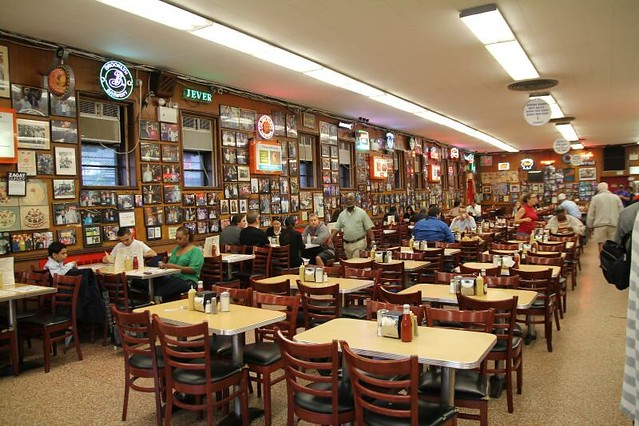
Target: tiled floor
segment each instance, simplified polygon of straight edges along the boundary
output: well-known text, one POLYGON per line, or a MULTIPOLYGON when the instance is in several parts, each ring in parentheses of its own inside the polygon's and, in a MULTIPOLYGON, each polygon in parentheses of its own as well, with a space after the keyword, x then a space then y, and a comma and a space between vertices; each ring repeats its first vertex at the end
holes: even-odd
MULTIPOLYGON (((628 291, 620 292, 605 282, 598 267, 596 244, 590 243, 582 260, 583 269, 579 277, 579 286, 568 294, 568 312, 561 324, 562 330, 554 333, 554 353, 547 353, 542 329, 538 340, 524 350, 524 386, 522 395, 515 395, 515 413, 507 414, 505 397, 490 402, 490 425, 631 425, 630 421, 622 416, 618 408, 623 370, 626 303, 628 291)), ((121 354, 100 344, 83 343, 84 361, 78 362, 73 350, 54 358, 51 372, 45 375, 41 369, 26 372, 17 377, 0 378, 0 425, 103 425, 120 424, 123 389, 123 368, 121 354)), ((132 392, 127 425, 151 425, 155 423, 153 396, 132 392)), ((284 425, 286 421, 285 384, 281 383, 274 387, 274 425, 284 425)), ((175 416, 173 425, 206 424, 197 420, 195 414, 183 412, 175 416)), ((36 341, 29 354, 36 355, 41 353, 40 342, 36 341)), ((261 401, 252 396, 252 405, 260 407, 261 401)), ((261 418, 252 424, 263 425, 261 418)), ((460 420, 459 425, 472 424, 460 420)))

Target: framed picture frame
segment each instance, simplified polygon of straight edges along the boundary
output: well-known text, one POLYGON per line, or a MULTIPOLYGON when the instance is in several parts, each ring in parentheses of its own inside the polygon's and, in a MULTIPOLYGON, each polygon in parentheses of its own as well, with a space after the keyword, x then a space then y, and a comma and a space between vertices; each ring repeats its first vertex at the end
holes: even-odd
POLYGON ((106 241, 118 241, 119 239, 118 235, 117 234, 119 230, 119 226, 117 225, 104 225, 102 229, 103 229, 104 239, 106 241))
POLYGON ((286 114, 286 136, 289 138, 297 138, 298 134, 297 127, 297 116, 294 114, 286 114))
POLYGON ((37 250, 43 249, 47 249, 53 241, 53 231, 44 231, 42 232, 33 232, 33 238, 34 248, 37 250))
POLYGON ((20 114, 27 114, 45 117, 49 115, 48 90, 43 88, 20 85, 15 84, 11 84, 11 91, 12 107, 20 114))
POLYGON ((581 181, 593 181, 597 179, 597 176, 596 167, 580 167, 578 171, 578 180, 581 181))
POLYGON ((78 140, 78 132, 77 123, 72 121, 66 120, 51 120, 51 141, 58 143, 66 143, 77 144, 78 140))
POLYGON ((61 175, 76 176, 77 172, 76 153, 76 149, 73 147, 63 147, 55 146, 55 153, 56 175, 61 175))
POLYGON ((249 182, 251 178, 250 174, 250 170, 249 166, 237 166, 237 180, 241 182, 249 182))
POLYGON ((53 189, 53 199, 72 199, 76 197, 75 179, 52 179, 53 189))
POLYGON ((491 194, 492 192, 492 187, 490 186, 482 186, 482 194, 491 194))
POLYGON ((96 246, 101 245, 102 243, 101 227, 98 225, 83 226, 84 243, 85 247, 96 246))
POLYGON ((225 199, 221 200, 220 201, 220 214, 224 215, 229 214, 229 200, 225 199))
POLYGON ((316 127, 316 118, 314 114, 306 112, 304 112, 302 116, 302 123, 303 127, 311 129, 315 129, 316 127))
POLYGON ((180 167, 175 165, 163 165, 163 182, 168 183, 179 183, 181 179, 180 167))
POLYGON ((147 227, 147 240, 158 240, 162 238, 162 227, 160 226, 150 226, 152 227, 147 227))
POLYGON ((10 83, 10 77, 9 56, 8 49, 5 45, 0 45, 0 97, 4 98, 8 98, 11 96, 10 83))
POLYGON ((160 226, 164 224, 164 211, 163 207, 146 207, 143 209, 144 213, 144 222, 146 226, 160 226))
POLYGON ((180 156, 178 146, 174 145, 162 145, 161 149, 162 155, 162 162, 177 163, 180 161, 180 156))
POLYGON ((28 177, 29 176, 37 176, 36 159, 35 151, 29 150, 18 150, 18 156, 17 171, 26 173, 28 177))
POLYGON ((50 150, 50 125, 48 121, 17 119, 18 133, 18 148, 29 149, 46 150, 50 150))
POLYGON ((134 194, 118 194, 117 197, 117 204, 118 210, 132 210, 134 207, 134 194))
POLYGON ((158 143, 140 142, 140 147, 141 161, 147 162, 154 161, 161 161, 161 151, 160 144, 158 143))
POLYGON ((239 213, 244 214, 244 213, 248 213, 248 200, 246 199, 240 199, 239 202, 239 213))
POLYGON ((169 204, 176 203, 180 203, 182 200, 181 186, 177 185, 164 185, 163 192, 164 190, 164 203, 169 204))
POLYGON ((140 120, 139 125, 139 135, 140 139, 151 140, 159 140, 160 132, 160 127, 158 122, 147 120, 140 120))
POLYGON ((136 223, 135 216, 135 212, 133 211, 119 211, 118 213, 119 223, 120 227, 134 227, 136 223))
POLYGON ((519 184, 510 184, 510 188, 509 189, 511 193, 517 193, 521 192, 521 189, 519 184))
POLYGON ((183 220, 183 211, 182 207, 178 206, 164 206, 165 214, 165 221, 166 225, 173 225, 181 223, 183 220))
POLYGON ((143 171, 142 174, 142 183, 147 183, 162 182, 162 168, 160 164, 147 163, 142 166, 143 171))
POLYGON ((58 230, 57 233, 57 240, 68 246, 71 245, 75 245, 77 242, 76 233, 76 229, 72 228, 65 228, 67 229, 58 230))
POLYGON ((161 123, 161 134, 160 132, 161 141, 168 142, 179 142, 179 129, 177 124, 169 123, 161 123))
POLYGON ((71 96, 64 100, 59 99, 54 96, 50 96, 50 115, 54 116, 71 117, 76 117, 77 111, 76 100, 75 96, 71 96))
POLYGON ((224 130, 222 132, 222 146, 231 147, 235 147, 236 145, 236 132, 232 131, 224 130))

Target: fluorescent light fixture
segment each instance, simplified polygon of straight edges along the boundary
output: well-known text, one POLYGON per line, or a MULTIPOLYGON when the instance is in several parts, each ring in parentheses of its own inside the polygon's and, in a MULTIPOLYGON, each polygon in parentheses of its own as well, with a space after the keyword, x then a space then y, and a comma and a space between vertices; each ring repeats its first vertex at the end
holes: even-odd
POLYGON ((376 101, 406 112, 415 114, 426 111, 426 109, 420 106, 390 94, 385 93, 380 96, 372 96, 369 98, 376 101))
POLYGON ((564 138, 569 141, 577 141, 579 138, 575 131, 573 126, 569 123, 563 123, 559 124, 556 124, 556 126, 557 130, 561 133, 564 138))
POLYGON ((126 0, 96 0, 99 2, 108 5, 153 21, 176 29, 190 32, 196 29, 207 26, 212 24, 212 22, 200 16, 169 4, 158 0, 138 0, 134 1, 126 0))
POLYGON ((380 96, 384 93, 382 91, 366 84, 351 78, 345 75, 327 68, 323 68, 316 70, 303 73, 308 76, 324 82, 368 97, 380 96))
POLYGON ((353 126, 353 123, 342 122, 340 121, 338 125, 338 127, 343 128, 350 130, 352 130, 353 126))
POLYGON ((462 21, 484 45, 500 42, 514 40, 515 36, 495 4, 491 4, 465 10, 460 13, 460 17, 462 21))
POLYGON ((511 77, 514 81, 539 78, 539 74, 519 43, 515 40, 511 41, 503 42, 486 45, 485 47, 511 77))
POLYGON ((321 65, 295 54, 274 46, 270 46, 264 50, 259 50, 252 55, 255 57, 292 70, 303 73, 322 68, 321 65))
POLYGON ((551 119, 560 118, 565 116, 559 105, 552 95, 548 94, 542 94, 538 95, 531 95, 528 99, 542 99, 547 102, 551 109, 551 119))
POLYGON ((570 145, 571 147, 571 149, 577 150, 581 150, 585 148, 583 144, 579 142, 578 143, 574 143, 570 145))

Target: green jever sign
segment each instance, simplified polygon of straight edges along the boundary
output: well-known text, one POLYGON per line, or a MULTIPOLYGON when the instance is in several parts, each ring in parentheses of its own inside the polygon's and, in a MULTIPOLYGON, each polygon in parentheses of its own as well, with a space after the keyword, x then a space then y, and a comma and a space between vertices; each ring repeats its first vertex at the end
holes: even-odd
POLYGON ((206 103, 212 103, 213 94, 209 92, 203 91, 187 88, 183 89, 183 98, 189 100, 197 102, 206 103))

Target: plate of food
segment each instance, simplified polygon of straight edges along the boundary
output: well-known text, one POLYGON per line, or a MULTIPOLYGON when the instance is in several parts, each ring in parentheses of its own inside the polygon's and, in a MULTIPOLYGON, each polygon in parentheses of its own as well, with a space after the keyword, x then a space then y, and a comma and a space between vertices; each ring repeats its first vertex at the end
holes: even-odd
POLYGON ((22 229, 41 229, 49 227, 49 219, 48 206, 35 206, 31 207, 22 207, 20 212, 22 229))
POLYGON ((17 208, 5 207, 0 209, 0 231, 10 231, 19 230, 20 228, 18 220, 18 215, 19 209, 17 208))

